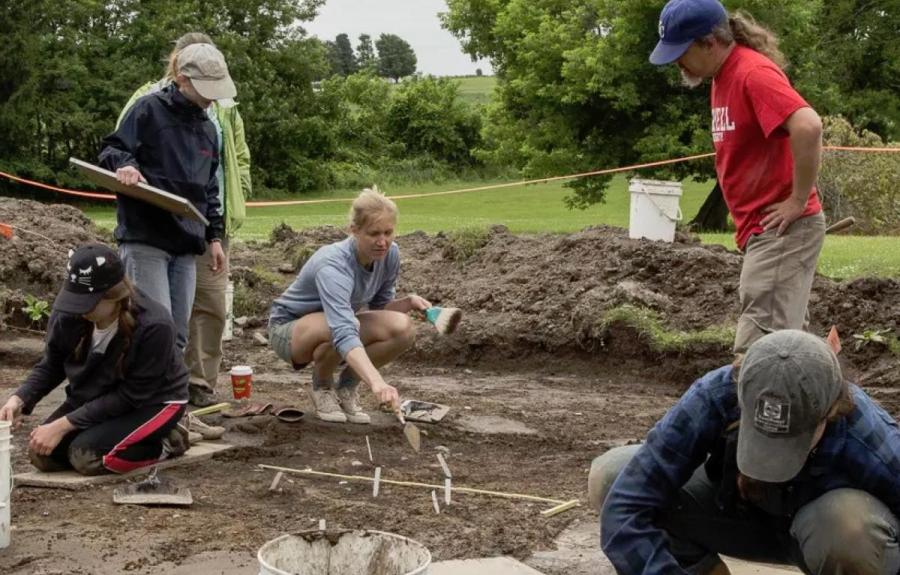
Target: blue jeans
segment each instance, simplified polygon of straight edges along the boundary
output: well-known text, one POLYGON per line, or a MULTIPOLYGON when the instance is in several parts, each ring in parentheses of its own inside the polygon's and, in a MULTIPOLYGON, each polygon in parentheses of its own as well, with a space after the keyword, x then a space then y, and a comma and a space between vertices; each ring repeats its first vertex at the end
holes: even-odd
POLYGON ((127 277, 147 295, 163 305, 172 315, 176 330, 176 344, 179 350, 183 351, 187 343, 189 330, 188 325, 195 294, 196 276, 195 256, 192 254, 174 255, 164 250, 145 244, 128 242, 120 245, 119 250, 124 264, 127 277))
MULTIPOLYGON (((787 527, 781 530, 755 516, 745 516, 720 510, 715 501, 716 487, 706 475, 704 467, 700 466, 689 481, 682 487, 671 507, 658 513, 658 526, 667 532, 670 551, 690 573, 706 573, 718 560, 719 553, 747 560, 796 565, 806 574, 827 575, 894 575, 900 572, 900 549, 898 545, 898 520, 881 501, 864 491, 846 488, 829 491, 801 507, 787 527)), ((630 445, 613 448, 594 460, 589 479, 590 504, 596 508, 602 505, 620 471, 627 465, 640 446, 630 445)))

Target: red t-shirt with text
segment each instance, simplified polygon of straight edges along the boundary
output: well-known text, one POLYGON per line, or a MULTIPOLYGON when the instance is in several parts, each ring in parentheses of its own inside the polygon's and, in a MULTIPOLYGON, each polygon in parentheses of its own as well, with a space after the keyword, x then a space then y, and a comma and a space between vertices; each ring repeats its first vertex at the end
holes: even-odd
MULTIPOLYGON (((787 131, 781 126, 797 109, 810 106, 792 87, 786 76, 777 65, 760 53, 740 45, 734 48, 713 80, 711 93, 712 133, 716 154, 716 171, 723 195, 737 228, 736 243, 742 250, 750 236, 764 231, 760 223, 765 214, 763 208, 786 199, 791 195, 794 165, 787 131)), ((812 188, 803 216, 814 215, 822 210, 815 187, 812 188)))

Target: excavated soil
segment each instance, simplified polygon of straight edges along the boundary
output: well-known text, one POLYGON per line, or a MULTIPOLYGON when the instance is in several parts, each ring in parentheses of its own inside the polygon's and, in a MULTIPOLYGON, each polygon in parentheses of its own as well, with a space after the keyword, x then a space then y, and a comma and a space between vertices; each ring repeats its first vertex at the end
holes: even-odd
MULTIPOLYGON (((583 507, 546 519, 539 512, 553 504, 459 494, 435 515, 429 489, 383 485, 376 499, 369 483, 287 474, 276 491, 268 490, 275 472, 258 468, 259 464, 368 476, 381 466, 383 478, 440 485, 444 477, 435 455, 443 452, 453 473, 453 485, 585 502, 585 480, 591 459, 611 446, 639 440, 699 374, 730 361, 729 347, 721 341, 659 352, 642 332, 626 321, 606 322, 606 312, 626 304, 655 311, 667 329, 690 331, 735 323, 740 255, 718 247, 702 246, 682 236, 674 245, 630 240, 622 230, 598 226, 575 234, 516 236, 498 226, 474 243, 443 235, 411 234, 398 239, 403 260, 399 293, 415 291, 437 304, 461 307, 466 313, 458 333, 442 338, 423 322, 415 350, 384 372, 404 397, 449 404, 451 412, 439 425, 422 425, 424 445, 421 455, 410 450, 398 425, 364 396, 364 406, 375 415, 372 426, 332 425, 308 417, 293 425, 268 417, 206 420, 229 428, 224 439, 237 447, 207 462, 166 470, 164 475, 193 491, 195 504, 187 509, 114 506, 109 484, 74 492, 18 487, 13 494, 13 546, 0 553, 0 573, 253 573, 258 546, 283 533, 314 529, 322 518, 333 528, 383 530, 414 538, 429 547, 436 560, 507 555, 533 562, 536 553, 554 549, 554 539, 573 522, 595 522, 594 512, 583 507), (368 459, 366 435, 372 444, 374 461, 368 459)), ((242 317, 234 339, 227 343, 219 393, 227 400, 227 368, 245 363, 254 367, 254 400, 293 404, 308 412, 308 371, 295 372, 254 339, 265 332, 266 308, 315 248, 344 236, 333 227, 297 231, 281 226, 269 242, 234 245, 232 260, 236 310, 242 317)), ((851 335, 876 328, 900 332, 900 283, 886 278, 842 282, 817 277, 810 311, 816 333, 836 324, 845 341, 843 356, 852 374, 894 417, 900 416, 899 360, 875 341, 856 349, 851 335)), ((9 302, 28 294, 52 300, 67 249, 84 241, 105 239, 79 212, 62 207, 0 200, 0 220, 40 232, 51 240, 20 233, 12 242, 0 239, 0 278, 9 302)), ((40 328, 22 320, 7 302, 0 339, 0 397, 13 390, 42 351, 40 338, 15 327, 40 328)), ((14 469, 25 472, 28 433, 64 397, 58 388, 14 436, 14 469)), ((565 565, 549 568, 535 564, 551 575, 566 573, 565 565)))

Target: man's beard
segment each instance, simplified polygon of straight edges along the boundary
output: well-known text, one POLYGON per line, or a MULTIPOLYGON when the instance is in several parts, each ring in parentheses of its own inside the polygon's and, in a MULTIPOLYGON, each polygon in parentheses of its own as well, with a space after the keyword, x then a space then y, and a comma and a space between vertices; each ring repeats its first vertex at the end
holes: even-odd
POLYGON ((682 80, 682 84, 685 86, 693 89, 701 85, 703 81, 702 77, 692 75, 683 68, 679 68, 681 74, 682 80))

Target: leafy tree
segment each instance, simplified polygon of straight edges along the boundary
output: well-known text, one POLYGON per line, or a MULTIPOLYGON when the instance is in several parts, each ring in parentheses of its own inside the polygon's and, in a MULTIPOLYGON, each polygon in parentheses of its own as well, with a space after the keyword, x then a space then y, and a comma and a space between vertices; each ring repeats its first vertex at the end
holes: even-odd
MULTIPOLYGON (((897 185, 897 175, 900 171, 900 153, 863 154, 834 150, 825 152, 818 182, 818 189, 823 201, 826 212, 833 221, 851 215, 857 217, 857 231, 890 235, 900 233, 900 189, 897 185)), ((825 144, 843 146, 882 147, 886 143, 875 133, 854 128, 846 119, 839 117, 823 117, 825 144)))
POLYGON ((258 188, 307 189, 325 180, 317 157, 330 152, 312 118, 317 110, 309 81, 323 74, 326 66, 325 51, 319 42, 306 38, 300 23, 311 19, 325 0, 187 0, 175 4, 164 0, 111 0, 102 3, 79 0, 37 0, 27 3, 3 3, 0 7, 0 27, 5 33, 0 53, 0 126, 5 136, 0 143, 0 169, 54 183, 83 186, 67 168, 68 156, 96 159, 101 138, 111 132, 122 105, 139 85, 160 77, 173 40, 185 32, 200 30, 209 33, 225 54, 238 89, 248 142, 253 153, 254 180, 258 188))
POLYGON ((358 39, 357 54, 358 70, 375 70, 377 67, 377 59, 375 53, 375 49, 371 37, 367 34, 361 34, 358 39))
POLYGON ((416 70, 417 59, 413 50, 407 42, 395 34, 381 34, 375 44, 378 52, 378 72, 380 76, 392 79, 396 82, 401 78, 414 74, 416 70))
MULTIPOLYGON (((497 97, 489 108, 480 157, 497 164, 518 166, 529 176, 556 175, 705 152, 710 149, 708 88, 692 90, 682 87, 676 67, 654 67, 646 59, 658 39, 657 26, 662 0, 448 0, 449 12, 443 15, 443 22, 471 56, 491 58, 498 80, 497 97)), ((729 10, 744 8, 780 36, 782 48, 792 63, 787 72, 800 90, 821 113, 832 113, 853 103, 850 90, 831 78, 829 60, 840 53, 847 77, 863 79, 870 69, 852 59, 857 51, 869 58, 872 53, 843 37, 834 51, 824 44, 836 28, 825 16, 849 4, 859 11, 873 2, 847 0, 796 2, 776 0, 727 0, 729 10)), ((897 0, 874 1, 884 5, 863 19, 867 26, 848 26, 856 34, 866 34, 884 79, 870 80, 869 85, 881 85, 868 96, 865 114, 879 113, 887 127, 897 106, 896 71, 900 58, 886 58, 897 51, 897 45, 881 39, 896 31, 896 10, 888 10, 886 4, 897 0), (892 85, 894 97, 890 103, 884 100, 892 85)), ((602 200, 607 178, 589 178, 576 181, 569 205, 580 207, 602 200)), ((655 171, 659 177, 713 177, 712 161, 700 161, 655 171)))
POLYGON ((464 104, 459 98, 457 82, 447 78, 426 77, 403 83, 393 96, 387 115, 388 133, 392 140, 404 143, 404 153, 435 156, 455 165, 471 165, 474 161, 471 151, 479 144, 480 116, 476 110, 464 104))
POLYGON ((357 68, 357 60, 347 34, 343 33, 337 36, 334 43, 328 47, 333 51, 330 57, 332 64, 334 73, 343 76, 347 76, 356 72, 357 68))
POLYGON ((823 2, 815 27, 820 34, 805 70, 807 76, 800 84, 806 94, 820 105, 826 114, 843 114, 857 127, 871 131, 891 141, 900 140, 900 44, 897 40, 900 27, 900 6, 896 0, 830 0, 823 2))
POLYGON ((483 72, 481 68, 477 68, 476 71, 476 76, 479 77, 483 76, 483 72))

